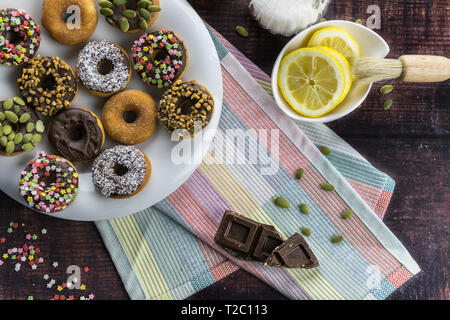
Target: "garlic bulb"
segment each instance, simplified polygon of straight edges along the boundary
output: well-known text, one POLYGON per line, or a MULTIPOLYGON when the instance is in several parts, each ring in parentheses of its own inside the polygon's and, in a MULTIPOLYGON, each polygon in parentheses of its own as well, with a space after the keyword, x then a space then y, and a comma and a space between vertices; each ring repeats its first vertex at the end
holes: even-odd
POLYGON ((250 11, 254 17, 261 25, 263 27, 275 34, 281 34, 286 36, 290 36, 301 31, 311 25, 319 21, 325 14, 329 4, 330 0, 251 0, 249 4, 250 11))

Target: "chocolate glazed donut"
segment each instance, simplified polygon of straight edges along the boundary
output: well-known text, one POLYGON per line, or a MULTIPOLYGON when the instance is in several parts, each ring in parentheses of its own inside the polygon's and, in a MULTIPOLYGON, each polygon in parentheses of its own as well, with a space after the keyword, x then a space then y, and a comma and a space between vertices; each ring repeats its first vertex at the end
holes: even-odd
POLYGON ((87 162, 97 157, 103 146, 105 139, 105 133, 101 122, 99 118, 89 110, 81 108, 70 108, 58 114, 52 121, 49 128, 49 141, 57 153, 70 161, 78 163, 83 162, 87 162))

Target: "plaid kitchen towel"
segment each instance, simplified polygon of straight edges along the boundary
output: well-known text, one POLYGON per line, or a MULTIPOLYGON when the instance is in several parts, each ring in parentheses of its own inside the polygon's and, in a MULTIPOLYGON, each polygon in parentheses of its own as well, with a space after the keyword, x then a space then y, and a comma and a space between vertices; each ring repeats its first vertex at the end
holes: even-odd
POLYGON ((291 299, 384 299, 419 271, 418 266, 403 246, 382 222, 394 188, 394 181, 387 175, 379 171, 323 124, 301 124, 299 128, 277 108, 270 96, 270 78, 216 32, 210 29, 220 57, 224 82, 224 101, 219 133, 237 129, 247 133, 247 138, 258 147, 258 159, 254 162, 238 161, 233 164, 220 160, 223 143, 236 147, 233 151, 239 161, 247 157, 226 135, 218 134, 205 159, 188 181, 169 197, 153 207, 127 217, 96 223, 129 294, 132 299, 184 299, 242 267, 291 299), (275 268, 235 259, 213 242, 213 237, 225 210, 233 210, 261 222, 274 225, 286 238, 306 226, 313 232, 306 240, 320 261, 320 267, 312 270, 275 268), (292 205, 288 210, 274 206, 272 199, 277 194, 288 199, 292 205), (298 208, 299 203, 307 203, 311 210, 311 215, 303 215, 298 208), (324 182, 332 183, 337 189, 333 192, 326 192, 319 187, 324 182), (350 220, 341 220, 342 211, 352 209, 355 213, 350 220), (346 239, 338 245, 331 243, 330 238, 341 233, 346 239), (327 157, 321 154, 317 146, 329 146, 333 152, 327 157), (300 167, 305 169, 305 175, 299 182, 295 178, 295 172, 300 167), (263 173, 274 166, 278 170, 273 174, 263 173))

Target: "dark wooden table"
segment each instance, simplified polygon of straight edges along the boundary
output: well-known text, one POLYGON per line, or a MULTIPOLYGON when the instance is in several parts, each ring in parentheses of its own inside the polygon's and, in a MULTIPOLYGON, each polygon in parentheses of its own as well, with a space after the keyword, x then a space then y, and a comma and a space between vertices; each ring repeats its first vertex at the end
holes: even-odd
MULTIPOLYGON (((398 183, 385 220, 386 224, 403 243, 422 268, 422 272, 389 297, 389 299, 450 299, 448 275, 449 260, 448 253, 450 198, 449 176, 450 98, 450 86, 447 82, 438 84, 407 84, 395 83, 395 90, 391 97, 394 101, 394 106, 386 112, 381 107, 383 100, 376 87, 362 107, 344 119, 330 124, 331 128, 358 150, 378 168, 390 174, 398 183)), ((54 287, 48 290, 43 284, 42 275, 48 274, 57 281, 64 279, 65 275, 64 267, 74 264, 82 267, 89 266, 89 272, 82 272, 82 280, 86 285, 86 296, 93 292, 97 299, 128 299, 127 294, 93 223, 69 222, 37 214, 16 203, 0 192, 0 238, 7 228, 10 221, 24 223, 25 227, 17 227, 38 235, 37 243, 47 259, 37 271, 16 272, 10 267, 3 269, 0 265, 0 299, 24 299, 29 295, 45 300, 57 293, 54 287), (46 235, 40 234, 43 227, 49 231, 46 235), (54 261, 58 262, 58 267, 51 266, 54 261)), ((365 20, 369 15, 365 13, 369 5, 378 4, 382 11, 382 29, 377 32, 391 45, 391 58, 404 54, 425 54, 448 55, 450 46, 450 5, 448 0, 393 0, 388 2, 363 0, 334 1, 326 15, 326 19, 365 20)), ((281 36, 274 36, 258 27, 250 16, 244 0, 191 0, 190 2, 202 17, 266 72, 270 73, 277 55, 288 39, 281 36), (251 36, 247 39, 240 38, 234 31, 235 25, 245 25, 251 36)), ((244 271, 239 271, 195 295, 192 299, 284 299, 283 296, 244 271)), ((19 232, 17 243, 23 241, 24 232, 19 232)))

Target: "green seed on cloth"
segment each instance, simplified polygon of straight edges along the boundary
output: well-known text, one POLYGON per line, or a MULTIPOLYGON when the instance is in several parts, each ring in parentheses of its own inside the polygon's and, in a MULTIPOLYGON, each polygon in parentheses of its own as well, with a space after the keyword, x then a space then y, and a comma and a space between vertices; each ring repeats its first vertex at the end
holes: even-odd
POLYGON ((309 215, 310 213, 310 209, 308 205, 303 203, 303 204, 300 205, 300 209, 303 214, 309 215))
POLYGON ((353 214, 353 210, 349 209, 347 210, 346 210, 342 213, 341 218, 342 216, 342 219, 346 220, 351 218, 353 214))
POLYGON ((392 92, 394 89, 395 88, 391 85, 385 85, 380 88, 380 92, 383 94, 387 94, 392 92))
POLYGON ((394 102, 390 99, 386 100, 383 104, 383 109, 386 110, 390 109, 392 107, 393 103, 394 102))
POLYGON ((335 189, 334 185, 333 185, 329 183, 324 183, 320 185, 321 189, 327 191, 331 192, 335 190, 335 189))
POLYGON ((331 238, 331 242, 336 244, 341 243, 344 239, 345 238, 341 235, 337 235, 331 238))
POLYGON ((278 206, 284 208, 290 208, 290 204, 288 200, 284 198, 279 196, 274 199, 274 203, 278 206))
POLYGON ((302 179, 302 178, 304 174, 304 170, 305 169, 302 168, 298 169, 296 173, 295 178, 298 180, 302 179))
POLYGON ((320 146, 320 148, 319 148, 322 154, 326 156, 329 156, 331 153, 331 151, 329 147, 325 146, 320 146))
POLYGON ((238 34, 243 37, 248 37, 249 35, 248 31, 247 30, 247 29, 242 26, 236 26, 236 28, 235 29, 238 34))
POLYGON ((306 228, 307 227, 302 227, 301 229, 301 233, 305 236, 309 237, 311 234, 311 233, 310 229, 306 228))

